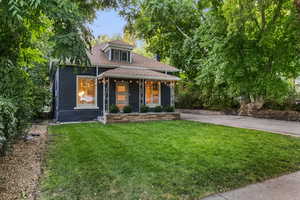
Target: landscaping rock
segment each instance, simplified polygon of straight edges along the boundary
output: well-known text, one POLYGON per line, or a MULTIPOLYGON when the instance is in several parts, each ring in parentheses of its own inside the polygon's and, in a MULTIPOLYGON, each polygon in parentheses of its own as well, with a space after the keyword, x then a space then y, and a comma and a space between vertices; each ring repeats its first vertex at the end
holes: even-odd
POLYGON ((288 111, 270 110, 258 110, 260 111, 253 112, 248 115, 249 116, 251 116, 259 118, 276 119, 280 120, 295 121, 300 121, 300 112, 294 111, 288 111))
POLYGON ((27 136, 27 140, 21 140, 16 143, 13 147, 13 151, 8 155, 4 157, 0 157, 0 200, 16 200, 20 199, 32 200, 36 199, 36 195, 39 177, 40 177, 42 171, 41 168, 42 156, 46 146, 47 136, 47 125, 33 125, 29 133, 39 134, 40 137, 27 136))
POLYGON ((166 120, 179 120, 180 118, 180 113, 174 112, 172 113, 126 113, 106 114, 104 117, 104 123, 111 123, 130 122, 140 122, 147 121, 166 120))

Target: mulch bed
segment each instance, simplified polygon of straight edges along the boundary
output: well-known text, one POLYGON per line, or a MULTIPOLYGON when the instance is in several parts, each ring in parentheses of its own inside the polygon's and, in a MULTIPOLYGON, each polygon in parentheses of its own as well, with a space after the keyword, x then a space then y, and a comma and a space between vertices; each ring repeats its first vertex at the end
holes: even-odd
POLYGON ((47 135, 47 124, 36 124, 31 127, 29 133, 34 135, 28 140, 20 140, 14 145, 11 153, 4 157, 0 157, 0 200, 16 200, 21 199, 34 200, 36 197, 36 192, 38 185, 39 179, 41 175, 42 171, 42 156, 45 151, 46 147, 47 135))

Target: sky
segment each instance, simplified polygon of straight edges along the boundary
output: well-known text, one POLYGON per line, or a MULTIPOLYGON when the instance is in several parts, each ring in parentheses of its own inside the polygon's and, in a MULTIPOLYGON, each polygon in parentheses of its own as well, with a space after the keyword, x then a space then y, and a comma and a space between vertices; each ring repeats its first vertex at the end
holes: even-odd
POLYGON ((107 10, 105 11, 99 11, 97 12, 97 16, 93 23, 89 25, 91 29, 94 36, 97 37, 104 34, 111 36, 118 35, 122 35, 123 33, 123 29, 126 23, 124 19, 123 18, 119 16, 117 12, 113 10, 107 10))

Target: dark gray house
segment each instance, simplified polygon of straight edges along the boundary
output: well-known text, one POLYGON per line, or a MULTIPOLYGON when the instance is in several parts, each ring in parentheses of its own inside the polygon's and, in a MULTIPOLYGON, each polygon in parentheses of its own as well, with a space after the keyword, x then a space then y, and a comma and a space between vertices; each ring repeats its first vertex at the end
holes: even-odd
POLYGON ((122 111, 125 105, 130 105, 134 114, 140 113, 142 105, 147 105, 150 109, 159 106, 174 106, 174 84, 179 78, 171 74, 178 71, 176 68, 162 63, 154 59, 150 59, 132 52, 133 46, 121 41, 117 40, 94 46, 89 57, 93 67, 82 67, 71 65, 62 65, 57 68, 53 74, 53 111, 55 120, 59 122, 97 120, 103 120, 105 116, 109 114, 109 109, 111 105, 115 105, 122 111))

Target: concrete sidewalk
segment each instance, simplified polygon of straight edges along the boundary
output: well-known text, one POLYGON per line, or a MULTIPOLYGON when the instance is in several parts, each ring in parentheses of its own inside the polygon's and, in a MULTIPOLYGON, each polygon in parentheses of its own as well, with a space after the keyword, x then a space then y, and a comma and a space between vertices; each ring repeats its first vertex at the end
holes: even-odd
POLYGON ((300 200, 300 171, 292 174, 286 175, 273 179, 268 180, 264 182, 250 185, 243 188, 238 189, 227 192, 214 195, 207 197, 201 200, 300 200))
POLYGON ((193 114, 181 113, 181 118, 185 120, 197 121, 202 122, 228 126, 235 127, 251 129, 258 130, 266 131, 275 133, 279 133, 294 136, 300 137, 300 122, 285 121, 279 120, 265 119, 257 118, 242 116, 229 115, 211 114, 193 114))

